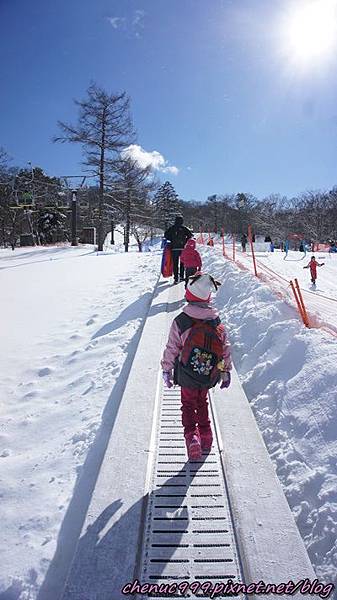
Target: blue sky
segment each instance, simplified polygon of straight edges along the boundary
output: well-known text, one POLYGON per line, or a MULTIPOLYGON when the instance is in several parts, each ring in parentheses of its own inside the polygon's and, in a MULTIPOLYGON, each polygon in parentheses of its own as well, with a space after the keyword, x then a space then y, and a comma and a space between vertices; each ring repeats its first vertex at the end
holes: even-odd
POLYGON ((77 0, 46 1, 0 0, 0 45, 2 57, 0 107, 0 145, 4 146, 17 164, 24 165, 28 160, 52 174, 81 173, 81 151, 77 146, 52 144, 51 137, 57 133, 57 120, 76 121, 76 108, 72 99, 83 97, 92 79, 110 91, 126 90, 130 96, 134 123, 138 133, 137 144, 148 153, 157 152, 163 157, 158 174, 163 181, 169 178, 182 198, 202 200, 214 193, 250 192, 260 197, 277 192, 291 196, 307 189, 328 189, 337 184, 337 59, 329 55, 298 65, 284 48, 284 16, 302 4, 301 0, 77 0))

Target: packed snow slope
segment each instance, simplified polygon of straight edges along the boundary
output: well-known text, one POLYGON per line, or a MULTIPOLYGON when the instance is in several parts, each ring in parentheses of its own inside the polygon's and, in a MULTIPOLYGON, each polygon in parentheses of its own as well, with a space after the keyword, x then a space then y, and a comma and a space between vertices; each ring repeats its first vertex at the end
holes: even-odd
MULTIPOLYGON (((74 506, 73 515, 84 512, 86 498, 90 493, 108 439, 143 323, 159 273, 160 253, 96 253, 91 246, 0 250, 2 342, 0 349, 0 396, 1 400, 0 457, 1 534, 0 547, 0 597, 4 600, 34 600, 55 552, 57 539, 79 475, 83 472, 81 505, 74 506), (81 472, 90 448, 91 464, 81 472)), ((66 529, 63 534, 70 539, 76 533, 66 529)))
MULTIPOLYGON (((233 263, 223 258, 220 246, 212 248, 201 248, 203 267, 224 283, 216 295, 216 304, 229 332, 235 365, 292 510, 316 572, 322 581, 337 583, 337 339, 320 329, 306 329, 302 324, 295 308, 278 299, 268 285, 258 280, 250 273, 241 270, 233 263)), ((294 267, 287 266, 286 276, 292 278, 298 275, 297 263, 292 263, 294 267)), ((337 279, 331 279, 329 292, 336 295, 337 279)), ((324 277, 323 266, 319 272, 320 282, 324 277)))
MULTIPOLYGON (((305 254, 298 251, 289 251, 287 255, 277 249, 275 252, 256 252, 258 273, 268 282, 273 289, 282 290, 293 300, 292 293, 289 287, 289 281, 297 278, 302 291, 305 304, 313 325, 323 324, 328 326, 337 333, 337 254, 331 254, 327 252, 309 253, 305 254), (317 268, 317 276, 316 287, 311 284, 310 269, 302 268, 308 265, 313 254, 319 263, 324 265, 317 268)), ((243 265, 253 272, 252 258, 249 250, 245 255, 238 248, 236 257, 243 265)))

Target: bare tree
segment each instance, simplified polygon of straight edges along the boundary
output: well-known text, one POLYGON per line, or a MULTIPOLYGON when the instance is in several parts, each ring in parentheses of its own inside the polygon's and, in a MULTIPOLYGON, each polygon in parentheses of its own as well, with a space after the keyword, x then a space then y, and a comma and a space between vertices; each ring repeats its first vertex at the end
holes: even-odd
POLYGON ((9 166, 10 158, 8 154, 5 149, 1 146, 0 147, 0 176, 5 172, 8 170, 9 166))
POLYGON ((329 191, 329 196, 327 212, 327 218, 329 225, 329 237, 331 241, 337 241, 337 187, 335 187, 329 191))
POLYGON ((87 91, 87 99, 80 101, 74 101, 80 110, 77 125, 71 125, 61 122, 57 123, 63 135, 53 137, 54 142, 68 142, 81 144, 85 159, 84 164, 92 168, 93 174, 98 176, 99 182, 98 251, 103 250, 104 234, 103 216, 104 202, 104 192, 107 175, 114 167, 119 153, 133 141, 133 129, 130 114, 130 101, 125 92, 117 94, 109 94, 103 89, 92 83, 87 91))
POLYGON ((124 240, 125 252, 128 252, 130 240, 130 234, 133 217, 140 218, 138 217, 147 218, 150 222, 151 218, 144 214, 139 214, 146 204, 148 194, 153 188, 154 184, 149 177, 151 173, 151 167, 141 168, 138 163, 129 157, 123 156, 115 165, 115 175, 110 181, 108 186, 118 206, 119 211, 125 224, 125 233, 124 240))
POLYGON ((151 225, 149 224, 139 224, 136 220, 132 223, 131 228, 131 232, 134 236, 136 240, 138 247, 139 252, 142 252, 142 248, 143 244, 151 235, 151 225))
POLYGON ((11 159, 3 147, 0 147, 0 220, 1 242, 6 248, 8 240, 14 250, 16 242, 16 232, 18 220, 18 216, 17 211, 11 210, 11 204, 13 203, 14 195, 15 169, 10 167, 9 163, 11 159))
POLYGON ((301 230, 312 240, 323 241, 330 237, 331 231, 327 216, 330 202, 330 198, 327 193, 318 191, 308 191, 301 195, 298 201, 297 208, 297 215, 301 230))

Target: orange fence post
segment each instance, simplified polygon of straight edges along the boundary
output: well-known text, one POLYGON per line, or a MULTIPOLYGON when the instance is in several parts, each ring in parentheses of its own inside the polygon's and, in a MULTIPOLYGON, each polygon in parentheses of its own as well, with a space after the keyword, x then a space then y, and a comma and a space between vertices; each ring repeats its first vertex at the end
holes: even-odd
POLYGON ((309 320, 306 309, 301 291, 299 285, 298 281, 295 277, 295 284, 300 302, 302 307, 302 310, 306 326, 309 327, 309 320))
POLYGON ((250 243, 253 260, 254 270, 255 276, 258 276, 254 250, 252 238, 252 232, 251 225, 248 225, 248 235, 250 243))
POLYGON ((298 296, 297 291, 294 286, 293 281, 290 281, 290 285, 294 294, 297 306, 302 320, 304 325, 307 327, 309 327, 308 323, 303 311, 303 307, 300 301, 300 297, 298 296))
POLYGON ((235 234, 232 234, 233 244, 233 260, 235 263, 235 234))
POLYGON ((200 235, 201 243, 204 244, 204 241, 203 234, 200 226, 200 235))
POLYGON ((298 310, 300 314, 300 316, 304 324, 305 324, 305 321, 303 317, 302 307, 296 292, 295 287, 292 280, 290 281, 290 285, 294 295, 298 310))

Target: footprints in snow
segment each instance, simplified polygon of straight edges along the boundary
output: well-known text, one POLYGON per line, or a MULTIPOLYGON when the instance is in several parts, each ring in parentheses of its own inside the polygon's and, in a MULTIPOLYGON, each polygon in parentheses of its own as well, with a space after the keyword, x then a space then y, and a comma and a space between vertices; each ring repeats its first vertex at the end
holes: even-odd
MULTIPOLYGON (((129 341, 130 333, 128 327, 121 327, 119 331, 114 331, 112 335, 103 336, 97 339, 86 340, 87 334, 91 337, 100 323, 101 318, 106 316, 101 314, 102 305, 97 305, 99 312, 93 312, 88 320, 83 323, 84 329, 76 329, 69 333, 68 339, 70 352, 50 354, 40 366, 27 370, 26 375, 26 382, 19 382, 17 400, 26 403, 26 414, 19 424, 20 428, 24 426, 34 425, 36 419, 30 419, 32 415, 40 417, 40 409, 45 415, 48 406, 59 414, 67 405, 76 402, 81 398, 109 392, 120 372, 129 341), (90 329, 85 335, 85 327, 90 329), (111 353, 117 360, 112 360, 111 353)), ((113 318, 113 313, 123 310, 123 305, 127 302, 124 294, 116 294, 116 282, 111 291, 111 304, 105 308, 109 311, 108 319, 113 318)), ((138 282, 132 277, 124 277, 117 282, 118 286, 140 287, 138 282)), ((4 443, 0 449, 0 457, 5 458, 10 456, 11 452, 4 443)), ((91 445, 83 439, 78 442, 87 446, 91 445)), ((83 416, 83 425, 91 417, 83 416)), ((78 454, 82 454, 82 450, 77 450, 78 454)), ((84 437, 92 436, 91 432, 84 437)), ((60 340, 55 340, 57 346, 60 340)))
POLYGON ((72 335, 68 338, 71 340, 79 340, 84 336, 82 336, 79 334, 76 333, 72 335))
POLYGON ((33 400, 33 399, 38 397, 40 392, 37 390, 33 391, 31 391, 23 395, 22 400, 28 401, 29 400, 33 400))
POLYGON ((47 367, 40 368, 37 373, 39 377, 44 377, 50 375, 53 371, 54 370, 50 367, 46 366, 47 367))
POLYGON ((86 322, 86 326, 89 326, 96 323, 96 318, 99 316, 96 312, 90 319, 86 322))
POLYGON ((11 454, 11 450, 9 449, 2 449, 4 450, 0 451, 0 458, 6 458, 10 456, 11 454))
MULTIPOLYGON (((99 427, 99 422, 95 421, 88 425, 86 429, 77 433, 72 436, 71 441, 72 445, 74 446, 73 451, 74 456, 80 457, 85 454, 86 454, 89 448, 92 444, 95 438, 97 431, 99 427)), ((78 467, 81 468, 81 466, 78 467)))

